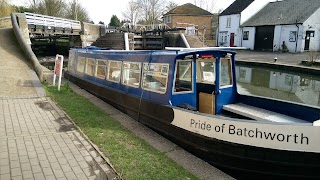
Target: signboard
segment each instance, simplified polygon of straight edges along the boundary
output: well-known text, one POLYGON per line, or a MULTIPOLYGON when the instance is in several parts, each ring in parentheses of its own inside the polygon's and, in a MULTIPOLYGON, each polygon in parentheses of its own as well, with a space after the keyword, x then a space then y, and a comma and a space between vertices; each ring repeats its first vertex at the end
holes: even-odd
POLYGON ((60 91, 61 81, 62 75, 63 63, 64 57, 62 55, 58 55, 57 53, 55 60, 54 76, 53 79, 53 86, 55 86, 56 76, 60 77, 59 78, 58 83, 58 91, 60 91))

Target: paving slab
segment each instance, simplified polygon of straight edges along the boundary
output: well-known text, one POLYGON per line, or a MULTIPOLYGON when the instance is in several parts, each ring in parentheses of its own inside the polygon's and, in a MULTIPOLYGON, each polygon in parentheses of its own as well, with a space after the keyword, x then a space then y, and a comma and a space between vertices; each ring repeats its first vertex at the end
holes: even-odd
POLYGON ((86 179, 93 179, 97 180, 112 179, 117 176, 113 169, 106 160, 101 158, 99 152, 95 150, 95 146, 80 133, 80 131, 60 108, 46 96, 45 91, 39 79, 22 52, 11 28, 0 28, 0 180, 25 179, 77 179, 81 180, 86 179))
MULTIPOLYGON (((21 177, 23 179, 47 179, 45 178, 56 179, 60 178, 69 179, 83 179, 95 177, 95 179, 109 179, 98 163, 107 163, 101 158, 99 162, 94 159, 102 157, 100 155, 86 139, 82 137, 73 124, 55 104, 48 97, 22 98, 15 98, 0 98, 0 172, 1 179, 17 179, 21 177), (75 176, 80 174, 82 176, 75 176)), ((106 169, 112 172, 112 167, 106 169)))

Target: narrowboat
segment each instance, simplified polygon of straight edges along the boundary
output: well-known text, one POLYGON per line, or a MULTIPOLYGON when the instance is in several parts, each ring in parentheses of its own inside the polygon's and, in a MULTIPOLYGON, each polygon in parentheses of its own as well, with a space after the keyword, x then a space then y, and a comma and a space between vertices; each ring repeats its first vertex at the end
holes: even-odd
POLYGON ((183 148, 219 168, 250 175, 254 177, 279 177, 320 179, 320 121, 320 108, 307 105, 263 97, 242 95, 237 92, 235 61, 236 52, 232 50, 211 48, 201 49, 180 49, 172 48, 168 50, 148 51, 103 50, 96 48, 70 50, 68 67, 65 73, 65 78, 114 106, 138 121, 153 129, 172 140, 183 148))

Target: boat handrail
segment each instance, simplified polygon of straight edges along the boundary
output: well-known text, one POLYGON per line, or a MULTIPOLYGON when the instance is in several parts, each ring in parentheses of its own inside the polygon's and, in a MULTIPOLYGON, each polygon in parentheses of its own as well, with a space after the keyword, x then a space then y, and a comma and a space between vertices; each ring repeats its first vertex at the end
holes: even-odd
POLYGON ((165 47, 166 50, 184 51, 190 51, 205 50, 246 50, 249 48, 243 47, 209 47, 193 48, 177 47, 165 47))

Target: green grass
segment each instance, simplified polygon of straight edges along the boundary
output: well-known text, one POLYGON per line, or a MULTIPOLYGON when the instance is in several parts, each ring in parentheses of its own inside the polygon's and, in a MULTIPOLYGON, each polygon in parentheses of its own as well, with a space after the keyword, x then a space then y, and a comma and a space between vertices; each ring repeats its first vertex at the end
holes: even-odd
POLYGON ((91 141, 95 143, 104 154, 108 157, 115 168, 125 179, 199 179, 190 173, 170 159, 164 154, 152 147, 143 140, 139 138, 122 126, 119 122, 115 120, 99 108, 94 105, 86 99, 76 94, 66 86, 61 87, 61 91, 58 92, 56 87, 51 87, 45 86, 48 95, 65 111, 82 130, 87 135, 91 141))

